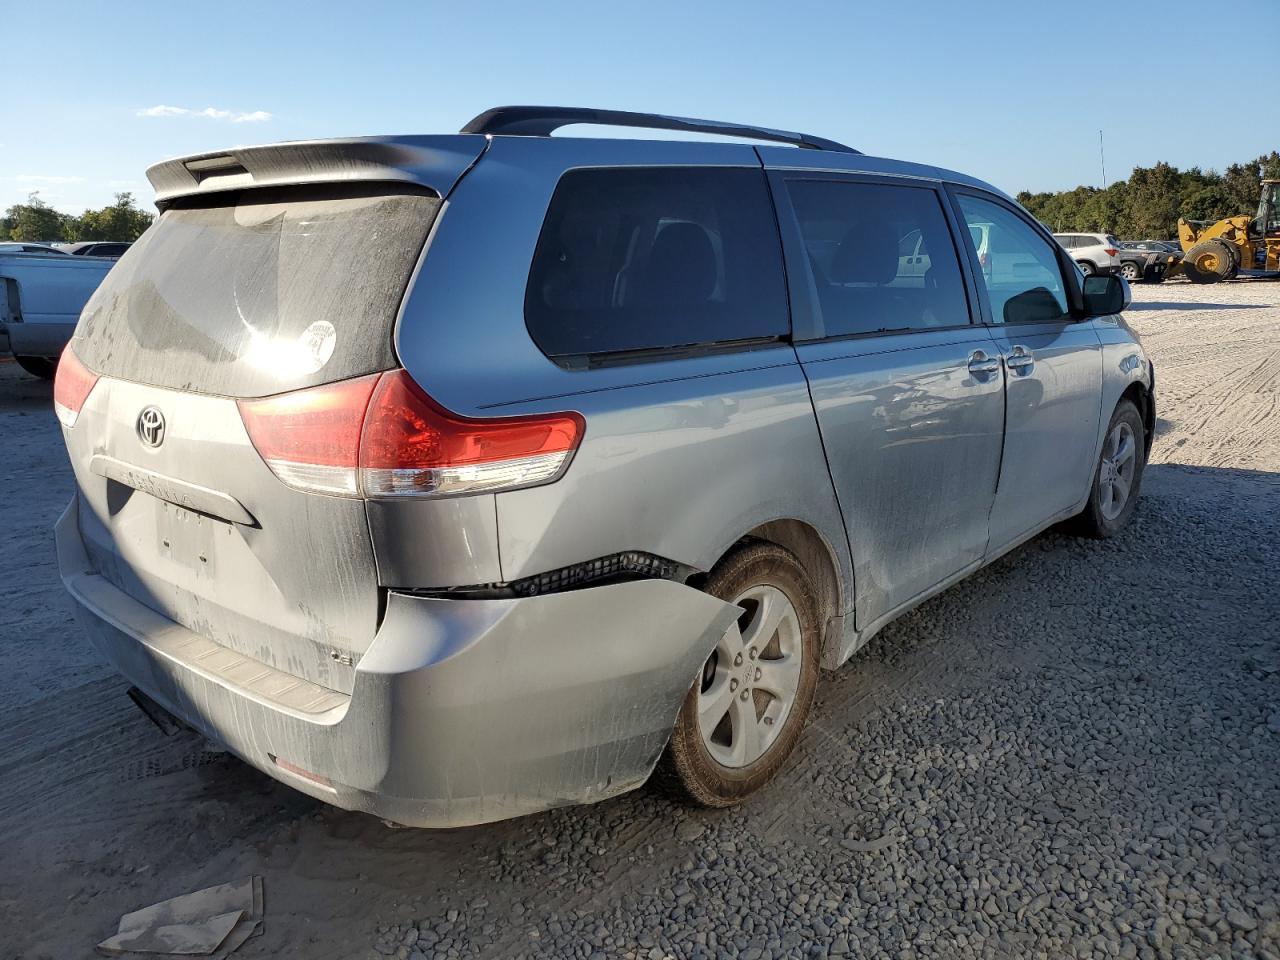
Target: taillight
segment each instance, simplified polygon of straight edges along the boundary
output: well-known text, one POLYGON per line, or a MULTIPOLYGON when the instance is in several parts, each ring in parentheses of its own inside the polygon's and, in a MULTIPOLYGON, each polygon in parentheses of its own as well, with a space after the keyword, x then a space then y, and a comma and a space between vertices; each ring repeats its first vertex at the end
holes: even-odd
POLYGON ((581 440, 585 425, 579 413, 540 414, 505 418, 470 418, 456 415, 435 403, 402 369, 383 374, 368 407, 360 453, 363 493, 369 497, 461 494, 508 489, 547 482, 559 476, 581 440))
POLYGON ((462 417, 439 406, 402 369, 382 374, 303 390, 281 396, 239 402, 242 418, 254 446, 276 475, 289 486, 314 492, 374 498, 412 496, 426 497, 497 491, 549 482, 561 475, 582 437, 586 423, 580 415, 572 412, 501 418, 462 417))
POLYGON ((248 434, 258 452, 277 477, 288 485, 303 490, 352 497, 359 496, 358 462, 361 431, 370 397, 381 376, 377 374, 261 399, 239 401, 238 406, 248 434))
POLYGON ((1112 248, 1104 248, 1104 252, 1109 256, 1113 257, 1117 256, 1119 252, 1118 249, 1112 248))
POLYGON ((63 425, 69 428, 74 426, 80 411, 99 378, 81 363, 70 348, 65 348, 56 369, 53 396, 55 415, 63 425))

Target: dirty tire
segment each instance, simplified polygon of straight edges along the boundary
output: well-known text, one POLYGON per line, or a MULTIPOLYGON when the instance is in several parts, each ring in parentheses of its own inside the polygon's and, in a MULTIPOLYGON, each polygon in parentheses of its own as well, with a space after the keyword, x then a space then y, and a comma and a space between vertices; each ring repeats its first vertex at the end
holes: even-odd
POLYGON ((1091 484, 1089 499, 1083 511, 1069 522, 1070 529, 1078 535, 1101 539, 1109 538, 1122 531, 1132 518, 1140 492, 1142 476, 1147 460, 1146 440, 1142 418, 1137 408, 1130 400, 1120 400, 1108 426, 1091 484), (1132 477, 1123 507, 1117 515, 1108 516, 1104 504, 1103 468, 1109 453, 1110 439, 1115 431, 1124 429, 1122 425, 1127 425, 1129 434, 1134 442, 1132 477))
POLYGON ((48 358, 28 356, 15 355, 14 359, 23 370, 32 375, 49 381, 55 377, 57 362, 48 358))
POLYGON ((1143 271, 1139 268, 1137 264, 1131 261, 1125 261, 1121 267, 1121 274, 1128 282, 1133 283, 1140 282, 1143 278, 1143 271))
MULTIPOLYGON (((701 668, 683 702, 667 749, 656 771, 658 779, 681 799, 710 807, 733 806, 768 782, 775 775, 797 743, 811 709, 819 675, 821 652, 821 627, 812 588, 801 564, 791 552, 775 544, 760 542, 744 545, 723 558, 710 574, 704 590, 729 602, 758 587, 778 589, 793 606, 799 627, 800 670, 795 696, 773 741, 755 761, 740 767, 726 766, 713 757, 703 737, 698 718, 699 697, 707 668, 701 668)), ((746 623, 751 615, 745 608, 741 623, 746 623)))
POLYGON ((1085 277, 1094 275, 1097 271, 1095 265, 1088 261, 1077 261, 1077 264, 1085 277))
POLYGON ((1216 239, 1211 239, 1193 246, 1186 254, 1182 263, 1183 272, 1193 283, 1204 284, 1214 283, 1228 279, 1234 274, 1236 267, 1236 258, 1231 246, 1224 241, 1216 239))

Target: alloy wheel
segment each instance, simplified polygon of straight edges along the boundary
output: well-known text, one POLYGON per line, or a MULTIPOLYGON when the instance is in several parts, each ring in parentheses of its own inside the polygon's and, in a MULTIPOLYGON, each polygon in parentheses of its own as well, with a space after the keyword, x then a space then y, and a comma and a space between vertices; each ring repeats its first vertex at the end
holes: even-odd
POLYGON ((703 743, 714 760, 726 768, 747 767, 764 755, 777 739, 794 704, 800 684, 803 649, 799 617, 793 604, 783 591, 767 584, 750 587, 733 601, 743 612, 726 631, 704 667, 697 702, 698 721, 703 743))
POLYGON ((1114 426, 1107 438, 1098 477, 1100 510, 1107 520, 1113 520, 1120 515, 1129 499, 1136 468, 1136 439, 1129 423, 1121 421, 1114 426))

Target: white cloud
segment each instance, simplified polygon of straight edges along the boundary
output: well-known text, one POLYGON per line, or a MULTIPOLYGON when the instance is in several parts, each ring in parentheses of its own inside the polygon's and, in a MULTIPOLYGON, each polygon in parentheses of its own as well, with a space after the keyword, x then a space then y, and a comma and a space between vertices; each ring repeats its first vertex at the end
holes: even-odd
POLYGON ((37 175, 17 175, 14 179, 18 182, 22 183, 43 184, 60 184, 81 183, 85 181, 85 177, 77 176, 37 175))
POLYGON ((273 115, 267 111, 237 112, 219 108, 209 107, 199 110, 163 104, 154 106, 136 111, 136 115, 140 117, 166 118, 175 117, 194 117, 229 121, 233 123, 257 123, 271 120, 273 115))

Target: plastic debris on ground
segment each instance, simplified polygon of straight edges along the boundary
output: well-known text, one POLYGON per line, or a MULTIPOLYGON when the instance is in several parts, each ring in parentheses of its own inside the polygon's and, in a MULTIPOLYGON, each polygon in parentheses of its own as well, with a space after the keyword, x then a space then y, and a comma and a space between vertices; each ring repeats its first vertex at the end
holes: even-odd
POLYGON ((262 933, 264 909, 262 877, 255 875, 236 882, 224 884, 180 896, 124 915, 120 920, 117 933, 98 944, 98 952, 110 956, 196 956, 223 960, 250 938, 262 933))

